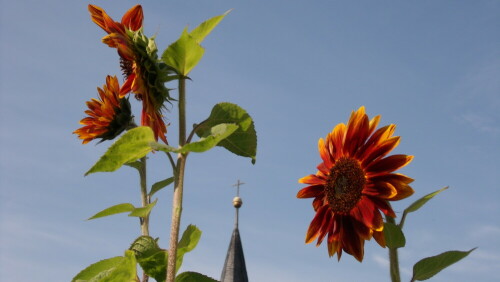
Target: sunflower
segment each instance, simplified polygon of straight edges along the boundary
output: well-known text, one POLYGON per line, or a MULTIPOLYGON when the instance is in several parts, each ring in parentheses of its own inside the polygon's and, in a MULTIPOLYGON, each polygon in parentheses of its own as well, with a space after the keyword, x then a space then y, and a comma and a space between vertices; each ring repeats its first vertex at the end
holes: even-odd
POLYGON ((354 256, 358 261, 362 261, 364 253, 364 242, 374 237, 380 246, 385 247, 385 241, 383 233, 384 222, 380 211, 391 218, 396 216, 388 201, 394 201, 403 199, 413 194, 413 190, 408 184, 414 180, 394 171, 408 164, 414 156, 402 155, 385 156, 399 144, 400 136, 393 136, 395 128, 393 124, 382 127, 375 131, 380 119, 380 115, 369 120, 364 107, 360 107, 357 111, 352 113, 347 126, 343 123, 339 124, 327 135, 325 140, 319 139, 318 146, 320 155, 323 161, 317 167, 317 173, 299 179, 299 183, 310 185, 298 191, 297 198, 314 198, 312 205, 316 213, 308 229, 305 241, 309 244, 317 238, 318 247, 327 235, 328 252, 330 257, 336 253, 339 261, 343 251, 354 256))
POLYGON ((105 84, 102 89, 98 87, 99 99, 92 99, 86 103, 89 109, 84 112, 89 116, 84 118, 80 122, 83 126, 72 133, 77 134, 80 139, 83 139, 83 145, 95 139, 100 138, 101 142, 105 140, 112 140, 126 129, 132 122, 131 107, 127 98, 120 98, 120 87, 116 76, 107 76, 105 84))
POLYGON ((165 135, 167 131, 166 126, 163 120, 162 110, 165 103, 171 100, 168 90, 164 84, 165 80, 168 75, 167 68, 158 62, 157 49, 153 38, 148 38, 142 33, 143 15, 142 6, 136 5, 126 12, 122 18, 121 22, 116 22, 111 18, 107 14, 102 8, 94 5, 89 5, 88 9, 91 15, 91 20, 109 34, 101 40, 110 47, 117 48, 120 59, 120 66, 125 77, 125 81, 120 92, 120 98, 131 92, 134 93, 136 98, 142 101, 143 105, 141 120, 141 125, 152 127, 156 140, 161 139, 167 144, 165 135))

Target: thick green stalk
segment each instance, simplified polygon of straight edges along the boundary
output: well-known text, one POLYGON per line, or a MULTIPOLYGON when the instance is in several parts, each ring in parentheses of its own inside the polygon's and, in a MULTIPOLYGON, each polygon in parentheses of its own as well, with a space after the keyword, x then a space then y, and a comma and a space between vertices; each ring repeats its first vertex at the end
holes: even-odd
MULTIPOLYGON (((389 252, 390 267, 390 271, 391 281, 394 282, 401 282, 399 267, 398 253, 397 248, 389 248, 388 246, 389 252)), ((394 218, 390 217, 391 216, 386 216, 386 221, 393 224, 396 224, 394 218)))
MULTIPOLYGON (((178 154, 177 163, 175 171, 175 183, 173 200, 172 215, 170 238, 167 268, 167 275, 166 282, 174 282, 176 269, 176 259, 177 249, 182 208, 182 202, 184 178, 185 165, 187 154, 182 154, 178 154)), ((185 93, 185 78, 179 78, 179 98, 178 102, 179 112, 179 146, 181 147, 185 145, 186 141, 186 117, 185 108, 186 104, 185 93)))

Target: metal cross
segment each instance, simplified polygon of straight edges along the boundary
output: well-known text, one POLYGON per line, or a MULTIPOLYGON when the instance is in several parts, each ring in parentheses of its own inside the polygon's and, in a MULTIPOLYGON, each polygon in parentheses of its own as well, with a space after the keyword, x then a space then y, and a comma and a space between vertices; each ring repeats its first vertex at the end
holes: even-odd
POLYGON ((239 190, 241 185, 246 184, 242 182, 240 182, 239 178, 237 182, 237 183, 233 185, 233 187, 237 187, 237 195, 239 198, 239 190))

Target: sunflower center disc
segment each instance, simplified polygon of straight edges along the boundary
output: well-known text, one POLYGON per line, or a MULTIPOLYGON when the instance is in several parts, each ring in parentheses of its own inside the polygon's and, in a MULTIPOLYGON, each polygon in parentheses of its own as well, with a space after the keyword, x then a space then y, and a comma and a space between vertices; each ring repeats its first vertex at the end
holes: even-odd
POLYGON ((357 203, 361 197, 361 193, 366 182, 366 176, 358 161, 351 158, 345 157, 338 159, 330 170, 330 174, 325 187, 325 192, 329 205, 333 212, 347 214, 357 203))

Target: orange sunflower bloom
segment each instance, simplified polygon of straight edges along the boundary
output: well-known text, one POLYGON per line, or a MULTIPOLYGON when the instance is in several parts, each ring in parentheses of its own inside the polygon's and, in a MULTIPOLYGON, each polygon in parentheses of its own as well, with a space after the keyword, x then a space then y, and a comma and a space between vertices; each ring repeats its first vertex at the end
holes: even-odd
POLYGON ((327 235, 328 252, 330 257, 336 253, 339 260, 343 251, 354 256, 358 261, 362 261, 364 254, 364 242, 374 237, 380 246, 385 247, 385 241, 383 233, 383 219, 380 211, 391 218, 396 216, 388 201, 396 201, 412 195, 414 191, 409 185, 413 179, 394 171, 408 164, 414 156, 402 155, 385 156, 399 144, 400 136, 393 136, 395 128, 393 124, 375 130, 380 120, 380 115, 369 120, 364 107, 360 107, 357 111, 353 112, 347 125, 340 123, 327 135, 325 140, 319 139, 319 152, 323 162, 317 166, 317 173, 299 179, 299 183, 310 185, 298 191, 297 198, 314 198, 312 205, 316 213, 308 229, 305 240, 307 244, 317 239, 318 247, 327 235))
POLYGON ((143 108, 141 118, 141 125, 152 127, 156 140, 161 139, 167 143, 165 135, 167 131, 166 126, 163 120, 162 110, 166 101, 171 100, 168 91, 161 79, 165 77, 165 69, 158 64, 157 51, 156 46, 153 39, 148 38, 142 34, 143 15, 142 6, 136 5, 126 12, 122 18, 121 22, 115 22, 102 8, 89 4, 88 9, 91 15, 91 20, 109 34, 101 40, 110 47, 117 48, 120 59, 120 64, 125 78, 125 82, 122 87, 120 93, 120 97, 124 97, 128 93, 132 92, 138 100, 142 100, 143 104, 143 108))
POLYGON ((83 145, 95 139, 100 138, 101 140, 99 143, 105 140, 112 140, 126 129, 132 122, 131 107, 127 98, 120 98, 120 87, 116 76, 107 76, 105 84, 102 89, 98 87, 99 99, 92 99, 86 103, 89 109, 84 112, 89 116, 84 118, 80 122, 83 126, 72 133, 77 134, 80 139, 83 139, 83 145))

